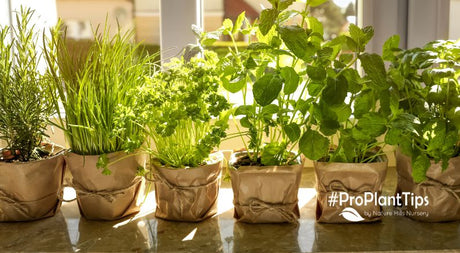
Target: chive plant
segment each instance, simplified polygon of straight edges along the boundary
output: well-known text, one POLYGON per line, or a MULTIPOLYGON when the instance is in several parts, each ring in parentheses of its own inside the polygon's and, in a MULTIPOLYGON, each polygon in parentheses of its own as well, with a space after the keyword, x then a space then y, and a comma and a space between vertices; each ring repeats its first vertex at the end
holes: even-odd
POLYGON ((0 140, 6 141, 6 148, 11 154, 9 160, 27 161, 41 158, 44 154, 40 147, 45 135, 48 119, 53 113, 53 109, 51 101, 45 92, 48 88, 48 79, 46 75, 41 73, 40 66, 41 53, 37 51, 40 42, 38 30, 31 22, 34 14, 34 11, 22 7, 16 16, 16 23, 14 27, 3 26, 0 30, 0 140))
MULTIPOLYGON (((55 92, 50 93, 59 117, 56 125, 64 130, 65 135, 72 152, 82 155, 103 155, 99 162, 106 163, 105 154, 118 151, 133 151, 141 146, 144 141, 144 134, 139 125, 138 116, 141 109, 138 105, 137 89, 144 84, 144 76, 149 74, 152 69, 151 60, 153 56, 140 57, 141 53, 138 45, 132 43, 133 37, 133 32, 122 33, 119 29, 114 36, 109 35, 110 29, 106 24, 101 34, 97 28, 94 32, 94 41, 87 51, 83 51, 76 53, 69 52, 66 46, 66 39, 59 26, 52 31, 56 35, 48 42, 50 49, 46 51, 46 58, 49 65, 51 74, 54 78, 52 84, 55 92)), ((105 169, 104 173, 111 173, 105 169)))

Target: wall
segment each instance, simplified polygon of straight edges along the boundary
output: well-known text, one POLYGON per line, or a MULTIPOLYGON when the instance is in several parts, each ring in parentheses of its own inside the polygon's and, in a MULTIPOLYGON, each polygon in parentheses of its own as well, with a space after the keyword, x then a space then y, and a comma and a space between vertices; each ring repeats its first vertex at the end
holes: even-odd
POLYGON ((449 39, 456 40, 460 39, 460 0, 449 0, 451 1, 450 6, 450 12, 449 39))
POLYGON ((91 35, 91 29, 88 25, 92 25, 95 29, 98 25, 104 26, 106 19, 111 27, 111 34, 116 33, 117 24, 119 24, 123 32, 133 28, 133 6, 132 2, 125 0, 100 0, 96 1, 92 0, 57 0, 57 8, 58 16, 70 24, 69 31, 70 34, 78 39, 78 34, 80 34, 80 38, 84 39, 91 35))

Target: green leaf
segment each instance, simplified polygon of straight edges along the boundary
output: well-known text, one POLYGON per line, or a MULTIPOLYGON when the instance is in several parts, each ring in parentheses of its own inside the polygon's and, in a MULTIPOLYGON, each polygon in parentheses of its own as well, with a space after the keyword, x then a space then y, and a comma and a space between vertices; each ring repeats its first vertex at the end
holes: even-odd
POLYGON ((328 78, 327 80, 327 84, 322 93, 321 99, 331 106, 338 106, 342 104, 347 94, 347 81, 345 77, 341 75, 336 79, 328 78))
POLYGON ((391 113, 391 94, 389 90, 384 90, 380 92, 378 96, 380 105, 379 112, 380 113, 385 116, 389 116, 391 113))
POLYGON ((420 154, 415 157, 415 160, 413 156, 412 161, 412 174, 413 178, 416 183, 419 183, 425 180, 426 180, 426 173, 429 168, 431 165, 430 159, 425 155, 424 154, 420 154))
POLYGON ((340 127, 340 123, 338 121, 334 120, 327 119, 320 122, 320 130, 325 136, 329 136, 335 134, 340 127))
POLYGON ((240 13, 233 27, 233 34, 236 35, 239 31, 240 30, 245 19, 245 11, 241 12, 243 13, 240 13))
POLYGON ((357 70, 355 69, 345 69, 342 74, 344 75, 346 79, 347 79, 349 92, 355 94, 361 91, 362 87, 361 78, 357 70))
POLYGON ((294 93, 297 89, 300 80, 299 76, 295 70, 291 67, 285 67, 281 68, 280 73, 281 76, 284 80, 285 85, 284 86, 284 93, 287 95, 294 93))
POLYGON ((221 79, 223 87, 228 91, 232 93, 235 93, 241 90, 246 84, 246 80, 245 76, 238 76, 230 81, 227 78, 223 77, 221 79))
POLYGON ((292 53, 296 56, 302 59, 307 60, 315 54, 316 50, 314 46, 308 40, 308 36, 303 28, 296 26, 283 26, 279 28, 279 32, 285 44, 292 53))
POLYGON ((365 115, 360 119, 359 120, 357 125, 363 133, 368 135, 371 137, 377 137, 385 133, 386 129, 387 129, 386 124, 387 122, 385 118, 379 114, 371 112, 365 115))
POLYGON ((247 49, 250 50, 255 50, 253 51, 260 50, 269 49, 273 48, 269 45, 265 43, 259 42, 255 42, 250 44, 249 45, 247 49))
POLYGON ((233 28, 233 24, 232 20, 231 20, 227 18, 223 21, 223 25, 224 31, 223 29, 223 34, 228 35, 232 33, 233 28))
POLYGON ((271 166, 280 165, 283 161, 284 158, 283 155, 286 151, 286 146, 282 144, 278 143, 269 143, 263 147, 261 155, 261 163, 266 166, 271 166))
POLYGON ((386 79, 386 72, 383 60, 379 55, 375 54, 370 54, 366 53, 359 56, 362 66, 370 80, 373 88, 379 90, 383 90, 388 89, 389 85, 386 79))
POLYGON ((262 114, 265 115, 271 115, 278 112, 279 110, 279 106, 274 104, 270 104, 268 105, 263 107, 262 110, 262 114))
POLYGON ((390 145, 395 145, 395 146, 399 144, 402 138, 403 133, 402 133, 401 129, 395 128, 390 128, 386 134, 385 135, 385 143, 389 144, 390 145))
POLYGON ((308 66, 307 67, 307 73, 310 78, 315 81, 319 81, 321 82, 325 80, 326 78, 326 72, 324 68, 320 66, 314 66, 310 65, 308 66))
POLYGON ((261 15, 260 13, 259 28, 260 31, 265 37, 275 23, 276 19, 278 15, 278 11, 275 9, 264 9, 266 10, 262 10, 261 15))
POLYGON ((308 158, 312 160, 318 160, 324 157, 328 154, 329 148, 329 139, 325 137, 316 131, 309 128, 302 136, 299 142, 299 150, 308 158))
POLYGON ((365 27, 361 29, 357 26, 353 24, 350 24, 349 27, 350 36, 356 44, 357 48, 360 52, 365 50, 365 45, 366 45, 374 35, 374 31, 372 27, 370 26, 365 27))
POLYGON ((296 110, 300 111, 303 115, 306 115, 306 113, 310 107, 311 104, 307 101, 302 99, 298 99, 296 103, 296 107, 295 105, 296 110))
POLYGON ((399 35, 393 35, 384 43, 382 51, 382 57, 384 60, 391 61, 395 60, 396 58, 394 54, 395 51, 399 49, 400 38, 399 35))
POLYGON ((300 136, 301 131, 299 127, 296 123, 292 123, 285 126, 284 125, 284 129, 283 129, 286 134, 291 142, 294 142, 298 140, 300 136))
POLYGON ((311 96, 316 96, 320 93, 324 86, 325 85, 321 82, 311 82, 313 83, 309 83, 307 87, 308 93, 311 96))
POLYGON ((352 113, 352 110, 349 104, 344 103, 339 107, 333 108, 333 110, 337 116, 337 120, 340 122, 344 122, 348 120, 350 117, 352 113))
POLYGON ((238 107, 237 107, 235 111, 234 115, 252 115, 254 109, 252 105, 242 105, 238 107))
POLYGON ((359 129, 355 127, 351 129, 353 130, 352 131, 351 134, 352 138, 358 142, 362 143, 366 143, 366 144, 372 141, 373 138, 359 129))
POLYGON ((107 154, 104 154, 100 155, 96 164, 96 167, 99 169, 103 169, 102 174, 106 175, 110 175, 111 173, 111 172, 108 168, 109 160, 107 154))
POLYGON ((361 93, 356 96, 354 103, 354 116, 359 119, 360 118, 371 110, 372 107, 374 102, 374 98, 373 93, 368 88, 367 90, 363 90, 361 93))
POLYGON ((339 61, 345 64, 347 64, 353 60, 353 54, 341 54, 339 57, 339 61))
POLYGON ((310 7, 315 7, 320 5, 328 1, 329 0, 307 0, 307 5, 312 6, 310 7))
POLYGON ((242 127, 248 128, 252 127, 252 124, 250 122, 248 117, 244 117, 240 119, 240 123, 242 127))
POLYGON ((310 17, 307 17, 308 27, 313 31, 311 32, 319 33, 322 37, 324 34, 324 32, 322 23, 316 18, 312 16, 308 16, 310 17))
POLYGON ((253 69, 257 67, 257 64, 253 58, 254 57, 248 57, 247 60, 246 59, 244 66, 245 64, 245 68, 249 69, 253 69))
POLYGON ((254 83, 253 88, 253 95, 255 100, 259 105, 264 106, 272 103, 278 96, 282 88, 283 80, 279 76, 272 74, 266 74, 254 83))

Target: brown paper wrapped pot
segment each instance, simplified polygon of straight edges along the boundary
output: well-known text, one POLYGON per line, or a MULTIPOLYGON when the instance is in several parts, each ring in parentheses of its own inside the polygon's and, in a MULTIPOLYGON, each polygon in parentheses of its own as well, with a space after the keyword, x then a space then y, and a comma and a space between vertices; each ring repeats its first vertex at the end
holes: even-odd
POLYGON ((63 180, 65 164, 62 153, 52 157, 45 159, 36 161, 12 163, 0 162, 0 221, 28 221, 53 216, 58 212, 61 202, 60 198, 63 180))
MULTIPOLYGON (((239 222, 254 223, 296 223, 300 215, 298 204, 298 191, 300 184, 303 163, 301 164, 286 166, 241 166, 237 169, 231 167, 230 172, 234 197, 234 216, 239 222)), ((240 152, 232 155, 231 161, 236 161, 238 157, 244 156, 246 153, 240 152)))
POLYGON ((81 215, 88 219, 99 220, 115 220, 139 212, 140 208, 139 197, 143 194, 144 184, 143 178, 137 175, 137 170, 139 166, 145 166, 145 157, 142 155, 134 155, 123 152, 108 153, 107 155, 109 162, 116 161, 107 168, 111 171, 111 175, 105 175, 95 166, 100 156, 96 155, 86 156, 70 153, 66 156, 66 160, 73 177, 72 183, 77 193, 77 199, 81 215))
MULTIPOLYGON (((407 202, 409 204, 404 207, 406 211, 405 214, 411 218, 416 220, 430 222, 439 222, 460 220, 460 157, 451 158, 447 169, 442 172, 441 163, 432 162, 426 174, 427 180, 420 183, 415 183, 412 177, 412 173, 411 158, 403 154, 399 151, 396 151, 396 155, 398 179, 397 193, 408 192, 412 193, 416 196, 427 197, 429 202, 428 206, 422 205, 415 208, 409 199, 407 202)), ((403 203, 405 203, 404 196, 403 203)))
POLYGON ((215 153, 211 155, 216 159, 212 163, 197 167, 184 169, 170 168, 163 166, 157 161, 152 162, 154 172, 155 182, 156 209, 155 216, 167 220, 197 222, 209 218, 217 213, 217 200, 219 191, 223 157, 221 153, 215 153))
POLYGON ((315 173, 316 177, 317 204, 316 209, 316 219, 318 222, 331 223, 351 223, 340 214, 345 208, 350 207, 354 208, 363 219, 361 222, 372 222, 381 220, 381 215, 382 207, 373 202, 366 205, 350 205, 349 202, 340 205, 337 203, 332 206, 328 204, 329 197, 334 193, 347 192, 349 196, 360 196, 364 198, 365 192, 377 193, 380 197, 387 170, 387 157, 382 157, 380 162, 366 163, 342 163, 314 162, 315 173), (364 215, 366 213, 371 215, 364 215))

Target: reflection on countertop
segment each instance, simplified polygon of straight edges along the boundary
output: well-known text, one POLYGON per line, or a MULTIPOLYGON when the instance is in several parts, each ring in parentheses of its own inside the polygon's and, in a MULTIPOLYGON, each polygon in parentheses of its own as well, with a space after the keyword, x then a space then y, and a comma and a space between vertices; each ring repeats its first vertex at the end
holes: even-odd
MULTIPOLYGON (((59 213, 54 217, 31 222, 0 223, 0 252, 32 251, 51 252, 211 252, 333 252, 356 251, 412 251, 416 250, 454 252, 460 249, 460 222, 434 223, 417 222, 405 217, 394 216, 384 217, 382 222, 367 224, 320 224, 315 222, 315 209, 316 201, 314 188, 314 176, 312 168, 305 168, 299 193, 299 205, 301 209, 301 218, 298 225, 286 224, 252 224, 236 223, 233 218, 232 191, 228 182, 224 182, 219 196, 218 214, 210 219, 197 223, 173 222, 154 218, 155 203, 154 192, 149 194, 139 214, 120 220, 107 222, 86 220, 80 216, 76 201, 64 203, 59 213)), ((390 168, 386 179, 383 195, 392 195, 395 189, 396 173, 394 168, 390 168)))

